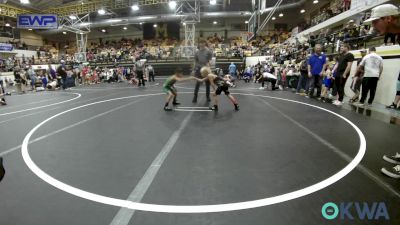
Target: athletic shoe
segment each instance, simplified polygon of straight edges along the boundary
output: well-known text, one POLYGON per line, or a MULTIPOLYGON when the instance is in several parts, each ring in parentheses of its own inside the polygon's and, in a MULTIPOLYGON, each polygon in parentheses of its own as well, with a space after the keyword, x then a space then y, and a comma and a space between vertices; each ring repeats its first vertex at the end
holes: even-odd
POLYGON ((234 105, 236 111, 240 110, 239 109, 239 105, 237 104, 234 105))
POLYGON ((307 95, 304 96, 307 98, 311 98, 311 96, 307 95))
POLYGON ((363 107, 367 105, 365 103, 357 102, 359 103, 354 103, 352 104, 358 107, 363 107))
POLYGON ((381 172, 384 174, 392 178, 399 179, 400 177, 400 165, 398 165, 394 167, 389 169, 385 168, 383 168, 382 167, 381 172))
POLYGON ((214 111, 218 111, 218 107, 219 106, 215 105, 214 106, 209 108, 209 109, 214 111))
POLYGON ((397 154, 393 156, 388 156, 384 155, 383 158, 386 161, 390 163, 397 164, 399 164, 400 166, 400 155, 399 153, 395 153, 397 154))
POLYGON ((171 103, 174 105, 180 105, 182 103, 176 102, 171 103))
POLYGON ((393 103, 390 105, 385 107, 391 109, 396 109, 397 107, 395 103, 393 103))
POLYGON ((7 105, 7 104, 4 100, 0 100, 0 105, 7 105))
POLYGON ((331 104, 338 106, 342 106, 343 104, 343 103, 337 100, 331 104))
POLYGON ((197 99, 193 99, 192 102, 193 103, 197 103, 197 99))
POLYGON ((172 111, 172 108, 166 107, 164 107, 164 110, 167 111, 172 111))
POLYGON ((259 90, 265 90, 265 87, 260 87, 259 90))

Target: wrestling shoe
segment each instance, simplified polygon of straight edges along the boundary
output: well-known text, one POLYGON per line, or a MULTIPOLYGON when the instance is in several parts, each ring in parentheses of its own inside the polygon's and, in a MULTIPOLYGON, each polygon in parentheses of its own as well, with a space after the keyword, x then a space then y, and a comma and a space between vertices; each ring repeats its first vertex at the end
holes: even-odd
POLYGON ((400 165, 398 165, 389 169, 385 168, 383 168, 382 167, 381 172, 386 175, 392 178, 399 179, 400 177, 400 165))
POLYGON ((176 102, 171 103, 174 105, 180 105, 182 103, 176 102))
POLYGON ((209 109, 214 111, 218 111, 218 107, 219 106, 215 105, 214 106, 209 108, 209 109))
POLYGON ((397 164, 399 164, 400 166, 400 154, 398 153, 397 153, 393 156, 388 156, 384 155, 383 158, 386 161, 390 163, 397 164))
POLYGON ((234 105, 236 111, 239 111, 239 105, 237 104, 234 105))
POLYGON ((173 111, 173 109, 168 107, 164 107, 164 111, 173 111))

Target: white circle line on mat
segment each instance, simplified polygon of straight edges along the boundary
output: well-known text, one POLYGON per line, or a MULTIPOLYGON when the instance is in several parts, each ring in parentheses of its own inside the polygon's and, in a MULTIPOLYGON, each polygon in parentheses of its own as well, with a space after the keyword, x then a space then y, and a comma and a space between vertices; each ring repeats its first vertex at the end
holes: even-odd
MULTIPOLYGON (((165 93, 158 93, 156 94, 149 94, 123 97, 100 101, 73 108, 57 114, 43 121, 34 127, 24 138, 21 149, 23 158, 30 170, 47 183, 63 191, 81 198, 104 204, 136 210, 153 212, 174 213, 210 213, 231 211, 248 209, 266 206, 284 202, 305 196, 321 190, 333 184, 348 175, 361 162, 366 151, 366 141, 365 137, 361 131, 356 125, 346 118, 334 112, 324 108, 306 103, 288 99, 261 95, 235 93, 238 95, 252 96, 280 100, 304 105, 319 109, 334 115, 348 123, 358 133, 360 144, 358 152, 352 161, 337 173, 313 185, 288 193, 266 198, 256 200, 224 204, 206 205, 164 205, 141 203, 109 197, 85 191, 62 182, 52 177, 39 168, 33 161, 29 154, 28 147, 29 141, 34 132, 40 128, 44 124, 57 117, 69 112, 96 104, 124 99, 162 95, 165 93)), ((181 92, 181 94, 191 94, 191 92, 181 92)))
POLYGON ((47 107, 61 104, 75 100, 81 97, 81 94, 77 93, 69 93, 67 92, 65 93, 77 95, 76 97, 71 99, 60 102, 55 103, 42 106, 35 107, 22 110, 15 111, 11 112, 5 113, 0 114, 0 116, 9 115, 23 112, 30 111, 37 109, 43 108, 47 107))

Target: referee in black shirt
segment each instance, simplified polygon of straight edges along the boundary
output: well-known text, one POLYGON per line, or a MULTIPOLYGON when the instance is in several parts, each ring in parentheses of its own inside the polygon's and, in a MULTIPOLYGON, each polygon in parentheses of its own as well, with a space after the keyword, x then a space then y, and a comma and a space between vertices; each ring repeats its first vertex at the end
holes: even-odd
MULTIPOLYGON (((210 62, 212 58, 212 52, 208 49, 207 44, 207 43, 204 39, 200 39, 202 40, 199 40, 199 48, 197 52, 195 54, 195 65, 194 69, 195 73, 195 77, 202 79, 200 71, 202 67, 206 66, 210 66, 210 62)), ((197 103, 197 99, 199 90, 201 83, 202 82, 196 82, 194 93, 193 103, 197 103)), ((206 85, 206 93, 207 101, 209 102, 211 101, 210 96, 210 85, 209 81, 205 81, 206 85)))

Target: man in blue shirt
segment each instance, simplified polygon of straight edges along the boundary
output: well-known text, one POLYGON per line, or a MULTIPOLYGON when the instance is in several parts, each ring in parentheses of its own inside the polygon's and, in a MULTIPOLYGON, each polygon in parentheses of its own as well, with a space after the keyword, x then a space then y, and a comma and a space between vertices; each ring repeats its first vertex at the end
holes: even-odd
POLYGON ((315 47, 314 52, 311 56, 308 62, 308 66, 309 86, 310 88, 308 97, 312 98, 314 95, 314 89, 317 88, 317 98, 319 98, 321 93, 322 80, 324 71, 326 70, 327 63, 326 61, 326 57, 322 52, 322 46, 318 43, 315 47))
POLYGON ((235 64, 232 62, 229 67, 229 73, 232 77, 236 78, 236 72, 237 68, 235 64))

